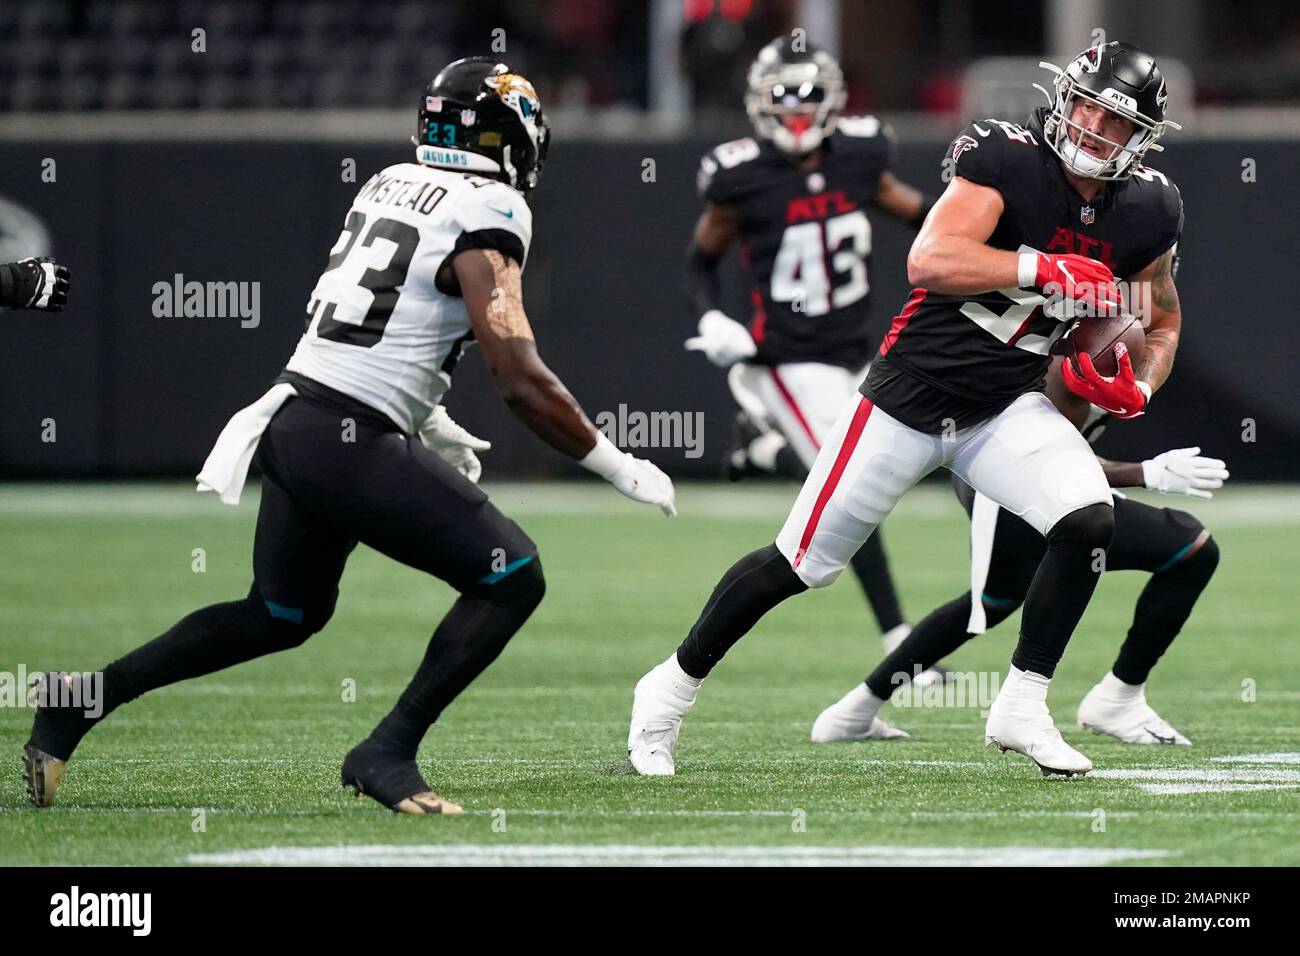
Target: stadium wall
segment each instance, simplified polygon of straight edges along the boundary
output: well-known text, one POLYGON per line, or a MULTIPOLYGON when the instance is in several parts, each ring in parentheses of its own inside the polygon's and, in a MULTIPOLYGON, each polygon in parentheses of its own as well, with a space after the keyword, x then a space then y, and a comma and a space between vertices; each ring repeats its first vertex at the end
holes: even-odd
MULTIPOLYGON (((110 139, 48 146, 18 142, 0 143, 0 195, 35 213, 50 232, 52 248, 74 271, 72 305, 60 316, 13 313, 3 318, 3 357, 0 361, 0 478, 193 475, 228 415, 260 394, 282 366, 302 329, 305 303, 358 184, 381 166, 408 159, 409 149, 387 143, 176 140, 167 143, 110 139), (257 316, 166 317, 159 302, 179 276, 182 282, 237 283, 257 316), (355 181, 344 175, 354 159, 355 181)), ((526 276, 526 297, 543 355, 589 410, 635 425, 634 413, 677 412, 703 422, 703 445, 642 450, 674 476, 717 475, 734 410, 721 373, 681 347, 694 326, 679 290, 684 248, 698 207, 693 184, 704 141, 557 142, 536 199, 536 236, 526 276)), ((1228 460, 1235 478, 1300 480, 1300 406, 1290 394, 1296 355, 1292 290, 1277 283, 1295 277, 1292 212, 1298 207, 1292 142, 1255 140, 1178 141, 1157 163, 1181 186, 1187 210, 1179 284, 1186 320, 1176 373, 1143 419, 1111 428, 1100 449, 1111 457, 1142 457, 1170 447, 1196 444, 1228 460), (1242 179, 1246 159, 1254 160, 1255 182, 1242 179)), ((473 353, 459 368, 448 405, 454 417, 495 444, 485 463, 487 478, 571 474, 573 469, 509 417, 473 353)), ((870 278, 876 337, 905 297, 906 229, 878 221, 870 278)), ((902 145, 896 167, 901 176, 937 193, 943 141, 902 145)), ((733 268, 728 281, 736 315, 743 315, 745 296, 733 268)))

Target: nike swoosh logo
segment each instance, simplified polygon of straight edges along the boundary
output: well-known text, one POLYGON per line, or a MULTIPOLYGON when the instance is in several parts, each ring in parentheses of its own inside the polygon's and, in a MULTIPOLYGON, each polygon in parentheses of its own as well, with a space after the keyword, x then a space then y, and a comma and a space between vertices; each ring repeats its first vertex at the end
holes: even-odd
POLYGON ((487 207, 498 213, 508 218, 513 218, 513 210, 501 210, 494 207, 487 207))
POLYGON ((1175 741, 1175 737, 1165 737, 1158 734, 1153 730, 1149 728, 1142 728, 1160 743, 1172 745, 1175 741))
POLYGON ((978 124, 972 123, 972 125, 976 132, 982 137, 986 137, 991 134, 991 130, 986 130, 980 127, 978 124))

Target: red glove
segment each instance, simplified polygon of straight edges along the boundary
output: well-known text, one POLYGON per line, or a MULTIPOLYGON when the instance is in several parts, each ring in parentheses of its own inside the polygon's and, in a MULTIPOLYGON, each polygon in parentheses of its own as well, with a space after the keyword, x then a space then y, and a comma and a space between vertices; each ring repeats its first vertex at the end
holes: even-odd
POLYGON ((1044 291, 1050 287, 1050 292, 1082 305, 1076 316, 1111 317, 1119 314, 1120 295, 1110 268, 1096 260, 1077 254, 1051 255, 1033 252, 1021 254, 1019 276, 1022 288, 1044 291))
POLYGON ((1077 358, 1083 375, 1076 374, 1069 358, 1063 359, 1061 367, 1062 378, 1070 391, 1120 419, 1130 419, 1142 415, 1147 399, 1146 394, 1137 385, 1126 346, 1121 342, 1114 346, 1118 367, 1117 375, 1108 379, 1097 372, 1090 356, 1085 352, 1078 353, 1077 358))

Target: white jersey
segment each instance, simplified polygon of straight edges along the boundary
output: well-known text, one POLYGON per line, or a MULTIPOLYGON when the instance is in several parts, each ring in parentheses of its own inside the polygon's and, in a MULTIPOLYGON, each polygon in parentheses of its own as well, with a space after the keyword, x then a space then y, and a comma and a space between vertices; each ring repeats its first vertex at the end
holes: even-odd
POLYGON ((308 303, 309 325, 286 368, 381 410, 408 434, 415 434, 450 386, 450 372, 472 333, 463 299, 440 290, 435 282, 439 270, 454 251, 479 245, 470 234, 503 229, 518 238, 526 256, 531 238, 531 211, 520 194, 503 183, 457 172, 403 162, 377 173, 360 189, 308 303))

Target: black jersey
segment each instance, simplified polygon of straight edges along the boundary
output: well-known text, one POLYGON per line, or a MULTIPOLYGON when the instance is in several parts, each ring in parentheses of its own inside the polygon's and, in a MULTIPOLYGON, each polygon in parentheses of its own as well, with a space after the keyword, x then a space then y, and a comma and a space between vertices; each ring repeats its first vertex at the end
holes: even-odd
POLYGON ((890 131, 873 117, 841 118, 834 133, 823 144, 818 169, 803 172, 768 143, 747 138, 723 144, 704 157, 700 172, 699 191, 706 200, 732 207, 738 214, 742 262, 750 276, 752 313, 748 327, 757 347, 756 363, 767 364, 801 361, 823 362, 857 370, 865 365, 874 344, 867 329, 871 227, 864 209, 876 194, 881 176, 889 167, 893 149, 890 131))
MULTIPOLYGON (((1069 325, 1044 313, 1045 298, 1035 292, 1012 288, 971 295, 947 295, 917 287, 894 320, 861 391, 903 423, 929 433, 973 425, 998 413, 1020 394, 1042 388, 1051 346, 1069 325)), ((1184 223, 1179 190, 1159 171, 1139 165, 1130 177, 1109 183, 1088 203, 1070 185, 1055 154, 1042 143, 1041 113, 1034 114, 1027 128, 995 119, 972 123, 949 147, 954 175, 999 191, 1005 208, 987 244, 999 249, 1082 254, 1105 263, 1121 279, 1135 275, 1177 243, 1184 223)))

